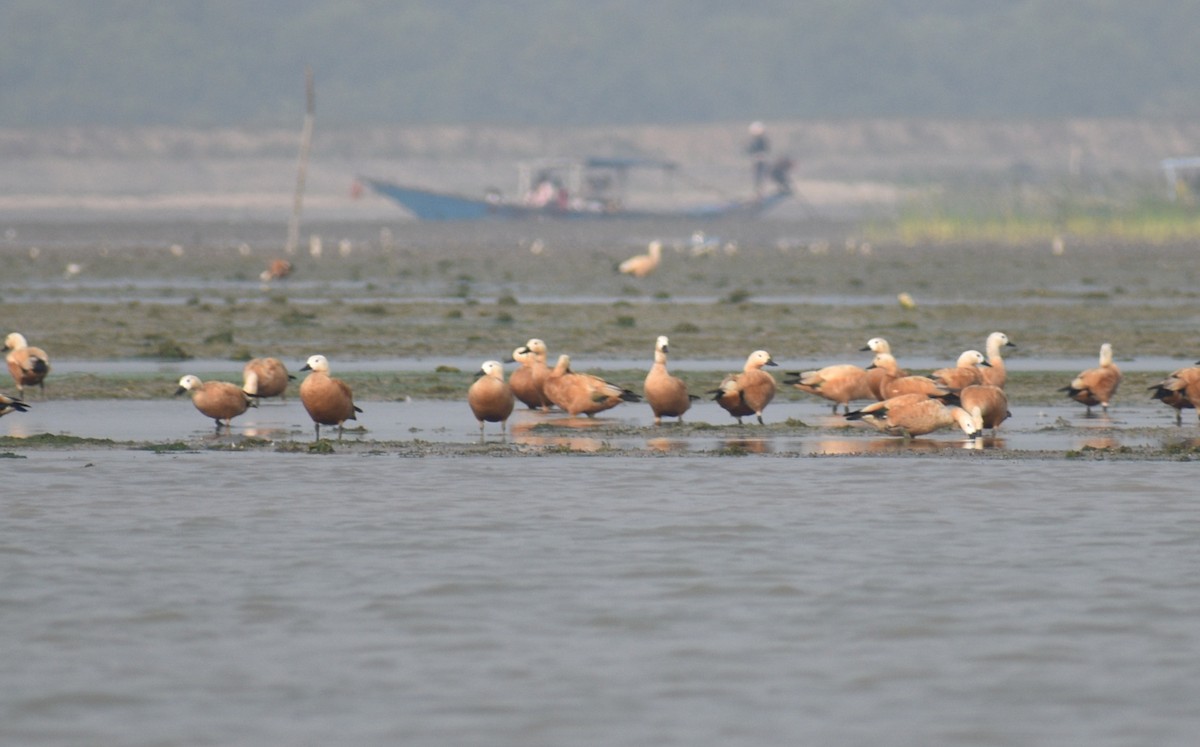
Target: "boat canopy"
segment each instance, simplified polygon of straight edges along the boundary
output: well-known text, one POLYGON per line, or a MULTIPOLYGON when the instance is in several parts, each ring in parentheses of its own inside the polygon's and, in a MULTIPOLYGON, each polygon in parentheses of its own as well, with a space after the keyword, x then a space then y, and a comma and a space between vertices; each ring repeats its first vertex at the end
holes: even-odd
POLYGON ((571 195, 588 199, 604 201, 622 200, 627 187, 630 172, 637 170, 661 172, 670 187, 670 180, 679 171, 679 166, 675 161, 643 157, 620 157, 590 156, 579 158, 542 158, 523 161, 518 164, 517 195, 530 195, 544 179, 555 180, 567 189, 571 195))
POLYGON ((1200 189, 1200 157, 1176 157, 1161 160, 1160 164, 1167 181, 1170 199, 1174 200, 1184 195, 1200 189))

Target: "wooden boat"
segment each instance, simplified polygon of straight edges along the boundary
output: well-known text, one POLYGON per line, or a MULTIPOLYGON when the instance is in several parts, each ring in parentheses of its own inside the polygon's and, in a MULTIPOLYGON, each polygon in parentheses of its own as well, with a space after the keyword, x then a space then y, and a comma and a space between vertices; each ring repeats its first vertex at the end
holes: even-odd
POLYGON ((526 196, 522 202, 506 200, 494 189, 480 198, 400 184, 386 179, 362 176, 358 180, 375 192, 394 201, 422 221, 463 221, 487 219, 704 219, 757 216, 790 196, 790 190, 783 189, 768 195, 740 200, 731 200, 665 211, 632 209, 626 206, 624 196, 629 172, 635 169, 657 169, 669 176, 677 170, 675 162, 635 158, 592 158, 582 159, 546 159, 522 163, 519 168, 518 193, 526 196))

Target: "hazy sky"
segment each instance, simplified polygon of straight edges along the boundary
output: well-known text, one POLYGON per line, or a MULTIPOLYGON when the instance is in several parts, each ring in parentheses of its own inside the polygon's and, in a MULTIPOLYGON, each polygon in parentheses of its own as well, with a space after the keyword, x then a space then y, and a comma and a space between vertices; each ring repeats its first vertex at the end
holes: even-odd
POLYGON ((0 126, 181 124, 194 126, 294 124, 302 110, 304 66, 315 69, 321 118, 325 124, 623 124, 881 116, 958 117, 1179 117, 1200 114, 1200 3, 1159 0, 754 0, 738 4, 711 0, 512 0, 504 3, 475 0, 192 0, 178 4, 137 0, 0 0, 0 126))

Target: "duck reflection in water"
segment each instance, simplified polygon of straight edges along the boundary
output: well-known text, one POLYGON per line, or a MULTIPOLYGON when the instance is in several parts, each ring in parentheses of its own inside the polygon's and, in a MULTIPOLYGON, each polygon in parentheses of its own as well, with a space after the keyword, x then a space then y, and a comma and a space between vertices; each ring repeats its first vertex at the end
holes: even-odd
POLYGON ((691 447, 687 440, 682 439, 664 438, 651 438, 646 440, 646 448, 652 451, 663 453, 672 453, 687 452, 691 447))
POLYGON ((584 417, 569 417, 555 420, 552 426, 548 426, 540 418, 515 422, 510 427, 510 440, 514 443, 522 445, 553 448, 566 451, 597 452, 605 448, 605 441, 599 438, 562 434, 561 429, 592 428, 601 427, 605 423, 584 417))
POLYGON ((722 451, 729 453, 764 454, 774 453, 774 448, 772 442, 766 439, 730 439, 723 442, 722 451))
POLYGON ((552 436, 533 435, 527 432, 514 430, 511 437, 512 442, 523 445, 557 449, 564 451, 589 453, 603 451, 606 447, 606 442, 600 439, 584 437, 552 436))
POLYGON ((963 441, 950 441, 926 438, 897 439, 893 438, 870 438, 868 439, 823 439, 816 441, 809 453, 831 455, 851 455, 876 453, 883 454, 891 453, 934 452, 956 447, 963 443, 970 443, 970 438, 963 441))

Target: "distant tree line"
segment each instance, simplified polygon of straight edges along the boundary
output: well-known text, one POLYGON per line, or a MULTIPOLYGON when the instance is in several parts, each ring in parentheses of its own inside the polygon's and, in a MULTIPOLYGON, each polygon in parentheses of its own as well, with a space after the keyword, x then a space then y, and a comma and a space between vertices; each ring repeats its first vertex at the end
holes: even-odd
POLYGON ((1048 118, 1069 117, 1184 117, 1200 114, 1200 3, 1161 0, 871 0, 486 0, 196 0, 183 3, 140 0, 5 0, 0 5, 0 126, 125 125, 278 125, 298 122, 303 112, 303 69, 311 65, 317 80, 318 120, 326 124, 449 124, 548 125, 677 123, 772 119, 864 117, 1048 118))

